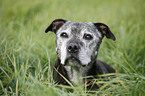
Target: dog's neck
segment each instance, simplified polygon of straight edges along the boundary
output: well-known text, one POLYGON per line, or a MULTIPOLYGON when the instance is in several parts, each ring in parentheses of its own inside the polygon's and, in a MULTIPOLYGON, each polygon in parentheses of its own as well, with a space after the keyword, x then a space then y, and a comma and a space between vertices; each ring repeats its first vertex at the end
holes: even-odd
POLYGON ((89 71, 92 66, 92 64, 90 64, 90 65, 85 67, 81 66, 77 67, 79 66, 64 66, 64 67, 66 70, 70 81, 75 84, 79 84, 83 83, 83 77, 85 77, 87 75, 88 69, 89 71))

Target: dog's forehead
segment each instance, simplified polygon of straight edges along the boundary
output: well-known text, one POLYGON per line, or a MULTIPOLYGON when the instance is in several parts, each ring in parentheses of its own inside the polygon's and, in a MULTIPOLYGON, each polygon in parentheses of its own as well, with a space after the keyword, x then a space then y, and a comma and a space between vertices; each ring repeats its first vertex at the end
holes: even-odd
POLYGON ((60 31, 65 31, 66 30, 70 32, 78 34, 77 33, 79 34, 82 30, 83 31, 92 32, 90 33, 95 32, 96 32, 96 28, 92 22, 66 22, 62 27, 60 31))

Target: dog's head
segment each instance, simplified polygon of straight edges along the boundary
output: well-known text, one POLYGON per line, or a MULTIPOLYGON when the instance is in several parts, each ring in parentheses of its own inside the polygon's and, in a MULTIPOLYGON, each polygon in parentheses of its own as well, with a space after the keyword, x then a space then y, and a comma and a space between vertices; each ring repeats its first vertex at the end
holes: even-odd
POLYGON ((62 19, 56 19, 49 25, 45 31, 46 33, 49 31, 51 31, 55 33, 56 35, 56 49, 58 57, 63 65, 69 65, 73 66, 74 65, 85 66, 93 62, 94 62, 97 57, 98 51, 99 51, 99 47, 104 36, 105 36, 110 39, 114 40, 116 39, 112 32, 110 30, 108 26, 102 23, 97 23, 87 22, 89 23, 81 22, 72 22, 62 19))

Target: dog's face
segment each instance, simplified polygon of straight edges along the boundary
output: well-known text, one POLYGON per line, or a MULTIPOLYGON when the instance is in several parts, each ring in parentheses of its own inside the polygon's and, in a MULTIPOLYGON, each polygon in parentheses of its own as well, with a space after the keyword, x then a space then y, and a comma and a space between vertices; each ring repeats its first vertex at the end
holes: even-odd
POLYGON ((60 58, 61 64, 75 66, 85 66, 93 62, 94 62, 97 57, 98 51, 99 51, 99 47, 104 36, 104 35, 108 38, 115 40, 115 36, 113 34, 110 30, 108 26, 102 23, 94 23, 88 22, 90 23, 80 22, 73 22, 67 21, 63 19, 55 19, 46 30, 46 32, 51 31, 55 32, 56 34, 56 49, 59 60, 60 58))
POLYGON ((80 64, 82 65, 86 65, 88 64, 95 59, 96 59, 97 53, 98 53, 98 49, 102 39, 102 37, 101 33, 97 31, 95 25, 91 23, 73 22, 67 22, 57 31, 56 36, 56 46, 59 59, 60 57, 61 63, 62 64, 71 64, 72 62, 76 62, 71 65, 77 64, 76 65, 80 64))

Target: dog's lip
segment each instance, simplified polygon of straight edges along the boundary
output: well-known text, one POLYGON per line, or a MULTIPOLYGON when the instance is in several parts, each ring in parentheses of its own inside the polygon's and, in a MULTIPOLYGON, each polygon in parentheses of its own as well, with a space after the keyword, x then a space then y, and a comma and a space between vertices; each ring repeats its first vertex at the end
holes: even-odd
POLYGON ((69 57, 73 60, 75 60, 77 58, 73 56, 69 57))
POLYGON ((81 64, 80 60, 75 56, 73 55, 69 55, 65 62, 65 64, 69 61, 67 60, 72 60, 74 62, 78 62, 78 64, 81 64))
POLYGON ((69 54, 69 59, 76 60, 78 60, 76 56, 70 55, 69 54))

